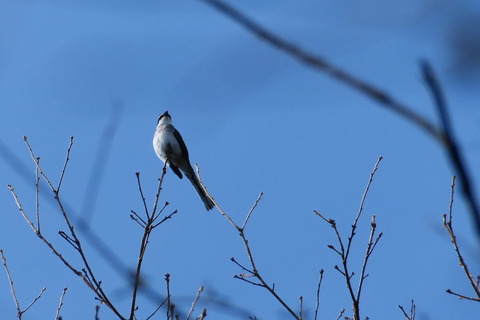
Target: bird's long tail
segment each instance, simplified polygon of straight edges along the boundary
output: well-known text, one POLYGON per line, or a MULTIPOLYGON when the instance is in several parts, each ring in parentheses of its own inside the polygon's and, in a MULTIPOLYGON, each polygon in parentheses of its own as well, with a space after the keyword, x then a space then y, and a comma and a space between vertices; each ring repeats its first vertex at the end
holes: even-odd
POLYGON ((197 177, 193 171, 193 169, 192 168, 191 172, 185 173, 185 175, 190 181, 194 187, 204 204, 207 210, 207 211, 213 209, 215 206, 213 202, 207 195, 201 185, 197 177))

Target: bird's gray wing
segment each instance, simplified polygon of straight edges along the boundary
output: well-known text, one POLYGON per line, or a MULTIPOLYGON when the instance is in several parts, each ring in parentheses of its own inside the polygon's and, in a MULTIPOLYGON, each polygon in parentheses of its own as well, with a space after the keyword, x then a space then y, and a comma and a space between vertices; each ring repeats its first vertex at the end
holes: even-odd
POLYGON ((173 127, 173 132, 174 136, 178 143, 180 147, 182 154, 187 161, 189 162, 189 156, 187 148, 184 142, 182 137, 178 131, 174 128, 173 127))

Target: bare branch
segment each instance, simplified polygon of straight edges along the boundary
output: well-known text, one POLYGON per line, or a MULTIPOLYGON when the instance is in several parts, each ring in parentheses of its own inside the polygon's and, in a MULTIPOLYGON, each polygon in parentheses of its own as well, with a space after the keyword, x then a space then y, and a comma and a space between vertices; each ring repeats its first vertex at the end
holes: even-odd
POLYGON ((355 77, 351 74, 332 64, 322 57, 307 51, 273 33, 255 22, 244 14, 222 1, 218 0, 202 0, 228 16, 262 40, 297 60, 318 71, 326 74, 356 90, 378 103, 382 106, 408 120, 425 131, 428 134, 443 144, 445 139, 443 132, 439 131, 434 125, 422 115, 414 111, 415 109, 407 106, 403 104, 389 95, 363 80, 355 77))
POLYGON ((7 262, 3 252, 3 249, 0 249, 0 257, 4 266, 4 268, 6 272, 9 283, 12 296, 16 307, 18 320, 22 320, 22 315, 30 309, 41 297, 43 293, 46 289, 46 287, 43 287, 39 293, 29 305, 23 310, 21 310, 20 304, 16 295, 15 289, 14 287, 14 283, 7 265, 7 262))
POLYGON ((63 305, 63 300, 67 290, 67 288, 63 288, 62 293, 60 297, 60 301, 56 311, 55 320, 59 320, 60 318, 60 311, 63 305))
POLYGON ((453 178, 452 176, 451 193, 449 205, 449 209, 448 220, 446 214, 442 214, 443 225, 447 232, 450 238, 451 242, 454 247, 460 265, 463 269, 466 276, 469 282, 475 293, 476 297, 468 298, 462 295, 456 294, 448 290, 447 292, 458 296, 462 298, 471 300, 480 301, 480 288, 474 276, 470 272, 468 267, 460 251, 453 228, 452 221, 452 212, 454 195, 455 185, 455 175, 453 178))
MULTIPOLYGON (((256 278, 260 282, 258 283, 254 282, 246 279, 242 276, 235 275, 234 277, 257 286, 263 287, 272 294, 275 298, 295 319, 300 320, 299 316, 291 309, 275 291, 274 286, 270 286, 263 278, 257 268, 247 239, 244 232, 244 228, 252 212, 256 207, 261 197, 262 193, 260 195, 257 199, 252 208, 247 215, 242 227, 240 227, 231 219, 229 215, 225 213, 218 204, 208 192, 202 182, 199 168, 197 164, 195 164, 196 171, 199 182, 206 194, 212 201, 217 209, 220 213, 239 233, 239 235, 243 242, 251 267, 251 272, 252 276, 256 278)), ((236 260, 231 260, 234 261, 236 264, 236 260)))
POLYGON ((189 319, 194 310, 194 308, 199 299, 202 292, 204 288, 202 286, 198 289, 197 294, 193 302, 192 303, 191 307, 186 317, 186 320, 190 320, 189 319))
POLYGON ((317 320, 318 311, 320 302, 320 290, 323 278, 324 271, 322 268, 319 272, 320 275, 317 287, 316 296, 316 304, 314 314, 314 320, 317 320))
POLYGON ((363 207, 374 176, 378 168, 378 166, 380 162, 383 158, 382 156, 379 156, 370 175, 367 185, 363 194, 357 214, 357 215, 352 226, 352 230, 349 239, 346 252, 346 258, 348 258, 353 237, 355 234, 355 230, 359 219, 363 210, 363 207))
POLYGON ((245 229, 246 226, 252 213, 257 206, 263 195, 263 191, 262 193, 261 191, 257 199, 252 207, 248 213, 242 226, 241 229, 245 229))
POLYGON ((67 149, 66 158, 64 164, 58 184, 56 191, 59 192, 65 173, 67 165, 70 159, 70 153, 73 143, 74 136, 71 136, 69 145, 67 149))

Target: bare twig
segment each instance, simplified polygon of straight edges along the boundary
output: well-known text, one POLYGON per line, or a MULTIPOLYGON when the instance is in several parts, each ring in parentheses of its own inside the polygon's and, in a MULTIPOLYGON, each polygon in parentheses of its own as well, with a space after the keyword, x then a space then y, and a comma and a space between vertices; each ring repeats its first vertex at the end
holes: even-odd
POLYGON ((241 229, 245 229, 246 226, 249 220, 252 213, 255 209, 257 206, 263 195, 263 191, 262 193, 261 191, 257 199, 250 210, 249 211, 241 228, 241 229))
POLYGON ((17 319, 21 320, 24 313, 30 309, 41 297, 43 293, 46 289, 46 287, 43 287, 39 293, 29 305, 23 310, 21 309, 20 304, 15 292, 14 283, 7 265, 7 262, 2 249, 0 249, 0 257, 2 261, 4 268, 6 272, 9 283, 12 296, 16 307, 17 313, 17 319))
POLYGON ((261 193, 250 210, 245 219, 242 227, 238 226, 230 217, 218 204, 208 192, 201 180, 199 166, 195 164, 196 173, 200 184, 205 191, 206 195, 211 199, 217 209, 224 218, 238 231, 244 245, 251 267, 251 271, 237 263, 234 259, 232 259, 235 263, 245 270, 249 271, 253 277, 257 279, 259 283, 254 282, 247 279, 241 275, 235 275, 234 278, 240 279, 253 285, 262 287, 272 294, 277 301, 296 319, 299 320, 301 319, 283 300, 275 291, 274 285, 270 285, 265 281, 257 268, 249 243, 244 233, 244 229, 252 213, 253 209, 255 209, 257 205, 260 200, 263 193, 261 193))
POLYGON ((322 268, 319 272, 320 275, 317 287, 316 296, 316 304, 314 314, 314 320, 317 320, 318 311, 320 303, 320 290, 323 278, 324 271, 322 268))
POLYGON ((301 295, 299 298, 299 318, 302 319, 303 319, 303 298, 301 295))
POLYGON ((197 303, 204 288, 202 286, 198 289, 197 294, 193 302, 192 303, 191 307, 186 317, 186 320, 190 320, 189 319, 194 310, 195 306, 197 303))
POLYGON ((400 305, 398 306, 407 320, 415 320, 415 315, 416 307, 414 303, 414 300, 411 300, 411 303, 410 312, 408 315, 406 312, 403 307, 403 306, 400 305))
MULTIPOLYGON (((136 171, 136 175, 139 191, 145 211, 145 218, 143 219, 132 210, 131 212, 135 215, 135 217, 131 216, 144 230, 140 245, 136 269, 133 279, 133 286, 129 320, 134 318, 137 307, 136 302, 138 290, 141 284, 141 270, 145 253, 147 248, 152 230, 159 225, 170 218, 177 213, 176 209, 172 214, 166 216, 159 222, 155 224, 156 220, 160 215, 168 204, 167 202, 157 214, 156 212, 164 177, 166 173, 166 162, 163 167, 161 175, 158 179, 158 184, 152 211, 149 212, 145 197, 141 187, 140 174, 136 171)), ((168 277, 166 275, 167 285, 167 289, 169 284, 169 274, 168 277)), ((156 310, 152 315, 155 314, 156 310)))
POLYGON ((151 319, 160 309, 167 301, 167 298, 165 298, 150 315, 145 319, 147 320, 151 319))
MULTIPOLYGON (((84 266, 84 272, 81 272, 72 266, 53 246, 40 232, 29 219, 24 211, 12 186, 8 186, 18 208, 24 218, 38 237, 43 241, 64 264, 73 272, 82 279, 87 286, 94 292, 99 300, 110 308, 120 319, 124 319, 116 308, 111 303, 101 286, 101 281, 98 280, 93 272, 85 254, 83 250, 82 245, 78 237, 67 213, 64 205, 59 195, 58 191, 53 185, 50 180, 44 172, 39 161, 40 158, 36 157, 31 146, 28 141, 27 137, 23 137, 25 142, 39 175, 43 177, 52 192, 54 196, 54 199, 61 213, 68 228, 69 235, 63 232, 63 238, 69 242, 78 252, 84 266)), ((40 218, 39 213, 36 217, 40 218)), ((71 148, 71 143, 68 147, 71 148)))
POLYGON ((67 149, 66 158, 64 164, 58 184, 57 189, 56 189, 58 193, 60 190, 61 184, 62 184, 66 169, 68 163, 70 159, 70 153, 73 143, 74 138, 75 137, 71 136, 69 145, 67 149))
POLYGON ((67 288, 63 288, 62 293, 60 297, 59 305, 58 305, 55 317, 55 320, 59 320, 60 318, 60 312, 63 305, 63 300, 67 290, 67 288))
MULTIPOLYGON (((40 179, 38 167, 36 167, 35 170, 35 177, 36 175, 35 184, 35 203, 36 203, 35 207, 36 223, 38 232, 40 233, 40 211, 39 192, 39 183, 40 179)), ((38 160, 39 161, 40 161, 39 157, 38 160)))
POLYGON ((346 247, 337 227, 335 220, 326 218, 317 211, 314 210, 314 213, 331 226, 335 233, 340 248, 338 249, 332 245, 328 245, 328 247, 339 255, 342 263, 340 268, 337 264, 334 268, 344 277, 350 297, 352 301, 353 317, 354 320, 360 320, 360 299, 364 280, 368 275, 366 273, 366 269, 369 259, 382 235, 381 232, 376 238, 374 237, 376 228, 375 215, 372 215, 370 226, 370 232, 366 250, 363 262, 356 292, 354 290, 352 280, 354 273, 349 271, 348 259, 351 247, 359 219, 363 211, 363 207, 374 176, 383 157, 380 156, 377 161, 371 173, 366 187, 361 200, 359 209, 352 225, 346 247))
POLYGON ((295 59, 318 71, 328 75, 365 95, 387 109, 404 118, 421 129, 446 149, 449 157, 455 168, 462 183, 462 188, 473 218, 478 237, 480 234, 480 208, 474 194, 470 176, 467 171, 465 163, 459 150, 458 144, 453 137, 441 89, 431 69, 426 62, 422 66, 425 79, 434 96, 442 122, 443 128, 441 129, 423 115, 415 111, 415 108, 409 107, 390 95, 365 81, 332 64, 322 57, 301 48, 295 44, 284 39, 263 27, 233 7, 220 0, 202 0, 244 27, 257 37, 295 59))
POLYGON ((442 214, 443 225, 447 232, 450 238, 451 242, 454 247, 460 265, 463 269, 466 276, 469 282, 475 293, 476 297, 467 297, 463 295, 452 292, 449 288, 446 292, 457 296, 460 298, 465 299, 472 300, 480 302, 480 289, 478 281, 476 281, 475 277, 471 274, 467 265, 460 251, 453 228, 452 223, 452 212, 454 196, 455 184, 455 177, 456 176, 452 177, 451 192, 449 207, 448 220, 446 214, 442 214))
POLYGON ((350 240, 354 237, 356 228, 357 227, 357 223, 363 211, 363 207, 374 176, 378 168, 378 166, 383 158, 382 156, 379 156, 370 175, 369 179, 362 197, 358 211, 351 229, 351 233, 349 239, 350 241, 348 243, 346 253, 346 258, 348 258, 352 241, 350 240))

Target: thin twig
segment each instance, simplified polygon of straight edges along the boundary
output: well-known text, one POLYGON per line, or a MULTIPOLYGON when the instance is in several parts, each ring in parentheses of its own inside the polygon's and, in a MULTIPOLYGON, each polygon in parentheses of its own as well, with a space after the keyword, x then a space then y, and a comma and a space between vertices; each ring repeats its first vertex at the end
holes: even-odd
POLYGON ((360 302, 360 300, 362 288, 364 280, 367 276, 365 274, 368 261, 375 247, 382 235, 382 233, 380 233, 378 237, 374 240, 373 241, 374 237, 376 228, 375 215, 372 215, 371 220, 371 224, 370 233, 364 258, 364 259, 361 270, 361 274, 359 280, 357 292, 357 296, 356 294, 358 305, 360 302))
POLYGON ((250 210, 249 211, 247 215, 241 228, 241 229, 245 229, 246 226, 249 220, 252 213, 257 206, 263 195, 263 191, 262 193, 261 191, 257 199, 250 210))
POLYGON ((455 175, 452 179, 450 200, 449 204, 449 208, 448 219, 446 214, 442 214, 443 225, 449 235, 451 242, 454 247, 460 265, 463 269, 466 276, 477 297, 468 298, 462 295, 454 293, 450 290, 447 290, 448 293, 453 294, 462 298, 471 300, 480 301, 480 288, 474 276, 470 272, 468 267, 460 251, 453 228, 452 221, 452 213, 454 197, 455 183, 455 175))
POLYGON ((67 288, 63 288, 62 293, 60 297, 59 305, 58 305, 55 317, 56 320, 59 320, 60 318, 60 311, 63 305, 63 300, 67 290, 67 288))
MULTIPOLYGON (((243 228, 238 226, 230 217, 229 215, 224 212, 218 204, 208 192, 208 191, 203 184, 201 179, 199 167, 195 164, 196 173, 200 184, 204 190, 206 194, 212 201, 217 209, 224 218, 238 231, 241 238, 243 242, 250 264, 252 268, 251 272, 254 277, 260 282, 258 283, 248 280, 241 276, 236 276, 234 277, 254 285, 259 286, 264 288, 272 294, 275 298, 295 319, 300 320, 299 316, 291 309, 275 291, 274 285, 270 286, 263 278, 256 266, 256 264, 243 228)), ((246 218, 243 226, 245 226, 248 221, 248 215, 252 215, 250 211, 246 218)), ((258 202, 261 195, 260 195, 253 207, 254 209, 258 202)))
POLYGON ((407 314, 403 307, 403 306, 400 305, 398 306, 407 320, 414 320, 415 318, 415 313, 416 307, 414 303, 414 300, 411 300, 410 314, 407 314))
POLYGON ((57 188, 56 189, 58 193, 60 190, 61 184, 62 184, 66 169, 68 163, 70 159, 70 153, 73 143, 74 138, 75 137, 71 136, 69 145, 67 149, 66 158, 64 164, 58 184, 57 188))
POLYGON ((8 268, 7 264, 6 259, 4 256, 3 250, 1 249, 0 248, 0 253, 3 264, 6 272, 10 287, 11 292, 17 311, 17 315, 21 320, 21 315, 22 313, 19 302, 16 295, 13 281, 8 268))
POLYGON ((322 268, 319 272, 320 275, 317 287, 316 296, 316 304, 314 314, 314 320, 317 320, 318 311, 320 303, 320 290, 323 278, 324 271, 322 268))
POLYGON ((382 156, 379 156, 370 175, 369 179, 364 192, 362 196, 359 208, 353 224, 347 247, 346 254, 346 258, 348 258, 353 237, 355 234, 355 230, 357 226, 357 223, 363 211, 364 204, 374 176, 378 168, 378 166, 383 158, 382 156))
POLYGON ((46 289, 46 287, 43 287, 39 293, 34 299, 34 300, 21 312, 24 313, 32 307, 35 303, 35 302, 39 300, 46 289))
POLYGON ((147 217, 148 220, 149 216, 149 211, 147 206, 146 199, 143 192, 140 179, 140 174, 141 173, 137 172, 135 173, 139 190, 140 195, 142 199, 142 202, 144 206, 145 213, 147 217))
POLYGON ((63 203, 60 198, 58 191, 53 186, 53 185, 45 173, 40 165, 39 158, 35 156, 33 150, 28 141, 27 137, 23 137, 29 151, 31 157, 34 162, 37 169, 48 185, 54 196, 56 202, 67 226, 70 233, 68 237, 69 241, 75 248, 79 254, 86 271, 85 274, 83 274, 71 266, 63 257, 35 228, 32 222, 28 218, 23 210, 13 189, 10 185, 8 186, 14 198, 18 208, 26 220, 37 235, 57 256, 65 265, 84 281, 91 290, 94 291, 100 301, 111 309, 120 319, 124 319, 116 308, 111 303, 101 287, 101 281, 98 281, 92 270, 85 254, 82 248, 81 242, 77 236, 63 203))
POLYGON ((344 246, 344 242, 333 219, 328 219, 314 209, 314 213, 328 223, 334 230, 340 249, 335 248, 332 244, 327 246, 337 253, 341 259, 341 268, 336 265, 334 268, 344 277, 349 294, 352 301, 353 317, 354 320, 360 320, 360 299, 364 280, 369 275, 365 274, 368 261, 371 255, 382 235, 381 232, 374 241, 375 229, 376 231, 375 215, 372 216, 370 232, 366 250, 356 293, 355 293, 353 288, 352 279, 354 272, 350 273, 349 269, 348 258, 358 222, 363 211, 363 207, 374 176, 383 157, 380 156, 377 160, 371 173, 366 187, 362 197, 358 211, 351 228, 351 230, 346 247, 344 246))
POLYGON ((303 319, 303 298, 301 295, 299 298, 299 318, 302 319, 303 319))
POLYGON ((151 319, 160 309, 167 301, 167 298, 165 298, 150 315, 145 319, 147 320, 151 319))
POLYGON ((197 294, 193 302, 192 303, 191 307, 186 317, 186 320, 190 320, 189 319, 194 310, 195 306, 197 303, 204 288, 202 285, 197 291, 197 294))
MULTIPOLYGON (((36 180, 35 187, 35 208, 36 222, 37 226, 36 228, 39 233, 41 232, 40 229, 40 212, 39 193, 39 182, 40 180, 39 171, 38 167, 35 167, 35 178, 36 176, 35 182, 36 180)), ((40 158, 38 158, 38 161, 40 161, 40 158)))

